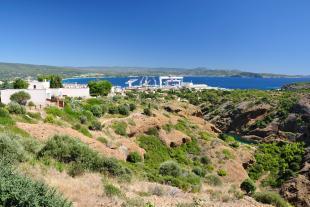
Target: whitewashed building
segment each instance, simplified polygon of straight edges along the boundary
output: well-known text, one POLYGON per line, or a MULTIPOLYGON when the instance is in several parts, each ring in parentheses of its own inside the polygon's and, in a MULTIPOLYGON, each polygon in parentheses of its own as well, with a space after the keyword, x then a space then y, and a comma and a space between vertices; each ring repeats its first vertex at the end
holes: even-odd
POLYGON ((88 87, 74 87, 66 88, 66 86, 63 87, 65 88, 50 88, 50 83, 47 81, 40 82, 38 81, 28 81, 29 84, 28 89, 8 89, 2 90, 0 91, 1 101, 2 103, 7 104, 11 102, 10 98, 12 94, 13 94, 20 91, 24 91, 28 93, 31 97, 29 101, 31 101, 36 105, 40 105, 45 106, 48 102, 48 100, 51 100, 53 96, 54 97, 60 98, 67 97, 77 97, 86 98, 90 97, 90 92, 88 87))

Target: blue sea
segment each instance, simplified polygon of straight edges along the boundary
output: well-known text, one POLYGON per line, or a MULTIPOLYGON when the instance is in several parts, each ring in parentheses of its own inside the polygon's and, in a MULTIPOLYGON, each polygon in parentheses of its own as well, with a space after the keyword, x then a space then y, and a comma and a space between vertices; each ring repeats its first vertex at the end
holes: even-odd
MULTIPOLYGON (((278 89, 287 84, 299 82, 310 82, 310 77, 304 78, 250 78, 228 77, 216 77, 194 76, 184 76, 184 82, 191 82, 195 84, 206 84, 210 86, 231 89, 258 89, 265 90, 274 89, 278 89)), ((124 84, 130 79, 139 79, 132 85, 139 85, 140 81, 144 81, 143 77, 104 77, 100 78, 78 78, 64 79, 62 83, 71 83, 86 84, 90 81, 95 80, 107 80, 111 82, 114 86, 118 86, 125 87, 129 85, 124 84)), ((148 77, 149 84, 159 83, 158 77, 148 77)))

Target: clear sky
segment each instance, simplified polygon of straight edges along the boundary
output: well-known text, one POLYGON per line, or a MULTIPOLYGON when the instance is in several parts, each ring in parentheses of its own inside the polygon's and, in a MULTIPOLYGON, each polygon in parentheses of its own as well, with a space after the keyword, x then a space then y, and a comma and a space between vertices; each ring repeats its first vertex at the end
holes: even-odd
POLYGON ((160 67, 206 67, 216 69, 237 69, 256 72, 266 72, 292 74, 310 74, 310 0, 304 0, 136 0, 36 0, 0 0, 0 62, 10 62, 44 64, 63 66, 137 66, 160 67))

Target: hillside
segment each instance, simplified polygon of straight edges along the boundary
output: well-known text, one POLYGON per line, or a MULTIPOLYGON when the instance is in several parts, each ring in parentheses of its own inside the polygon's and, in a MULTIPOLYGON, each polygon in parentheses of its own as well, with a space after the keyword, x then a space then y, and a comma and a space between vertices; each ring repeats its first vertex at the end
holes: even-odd
POLYGON ((89 75, 87 76, 128 76, 133 75, 137 76, 146 75, 153 76, 164 75, 168 75, 197 76, 205 76, 228 77, 301 77, 299 76, 292 76, 277 74, 271 74, 259 73, 245 72, 237 70, 216 70, 205 68, 195 68, 191 69, 179 68, 158 68, 136 67, 63 67, 43 65, 26 64, 12 63, 0 63, 0 74, 1 80, 12 79, 18 77, 25 78, 29 76, 35 78, 36 78, 38 74, 59 74, 64 77, 81 76, 89 75))
MULTIPOLYGON (((257 192, 250 195, 241 190, 240 186, 249 176, 249 165, 255 158, 259 146, 240 142, 233 137, 223 133, 213 124, 204 120, 199 107, 180 100, 169 92, 128 92, 126 96, 94 98, 85 100, 75 99, 66 99, 66 108, 59 108, 52 105, 42 109, 27 106, 26 111, 22 107, 11 104, 0 107, 0 156, 6 159, 1 161, 0 179, 7 180, 0 190, 2 206, 10 206, 18 202, 37 202, 41 206, 139 206, 143 207, 180 206, 271 206, 257 202, 261 201, 273 204, 280 202, 282 206, 289 206, 275 191, 264 193, 269 189, 260 185, 261 180, 256 180, 257 192), (44 191, 39 193, 43 181, 44 191), (52 187, 57 191, 50 194, 52 187), (267 197, 272 200, 263 201, 267 197)), ((297 160, 304 148, 296 144, 285 144, 286 148, 283 152, 291 149, 297 160)), ((292 164, 290 160, 283 160, 284 164, 292 164)), ((270 145, 266 147, 281 147, 270 145)))
MULTIPOLYGON (((213 91, 211 90, 198 92, 186 91, 176 92, 176 95, 187 100, 191 103, 200 107, 204 118, 224 132, 231 134, 246 142, 257 143, 305 143, 306 150, 302 160, 297 161, 301 164, 301 168, 289 165, 287 169, 275 169, 279 167, 279 162, 273 159, 278 153, 274 153, 272 158, 268 158, 261 155, 256 157, 256 162, 262 161, 259 165, 254 165, 249 169, 250 177, 259 180, 268 171, 269 175, 263 179, 264 185, 271 186, 278 189, 282 195, 296 206, 310 206, 310 191, 309 187, 310 181, 309 170, 310 162, 309 158, 310 148, 310 106, 309 83, 285 85, 281 91, 238 90, 230 91, 213 91)), ((264 146, 263 150, 273 150, 268 149, 264 146)))

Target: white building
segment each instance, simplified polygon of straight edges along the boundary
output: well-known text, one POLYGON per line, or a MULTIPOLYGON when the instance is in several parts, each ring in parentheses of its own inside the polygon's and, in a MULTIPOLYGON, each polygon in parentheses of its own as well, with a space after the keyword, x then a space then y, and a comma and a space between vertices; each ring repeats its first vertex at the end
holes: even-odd
POLYGON ((50 85, 48 81, 38 82, 40 81, 29 81, 29 85, 28 89, 9 89, 1 90, 0 92, 1 98, 1 102, 5 104, 7 104, 11 102, 10 98, 12 94, 17 93, 15 92, 23 91, 27 92, 31 97, 29 101, 31 101, 36 105, 46 105, 48 100, 49 100, 53 97, 59 97, 57 98, 68 97, 77 97, 86 98, 90 97, 90 92, 88 87, 81 87, 59 88, 50 88, 50 85))

